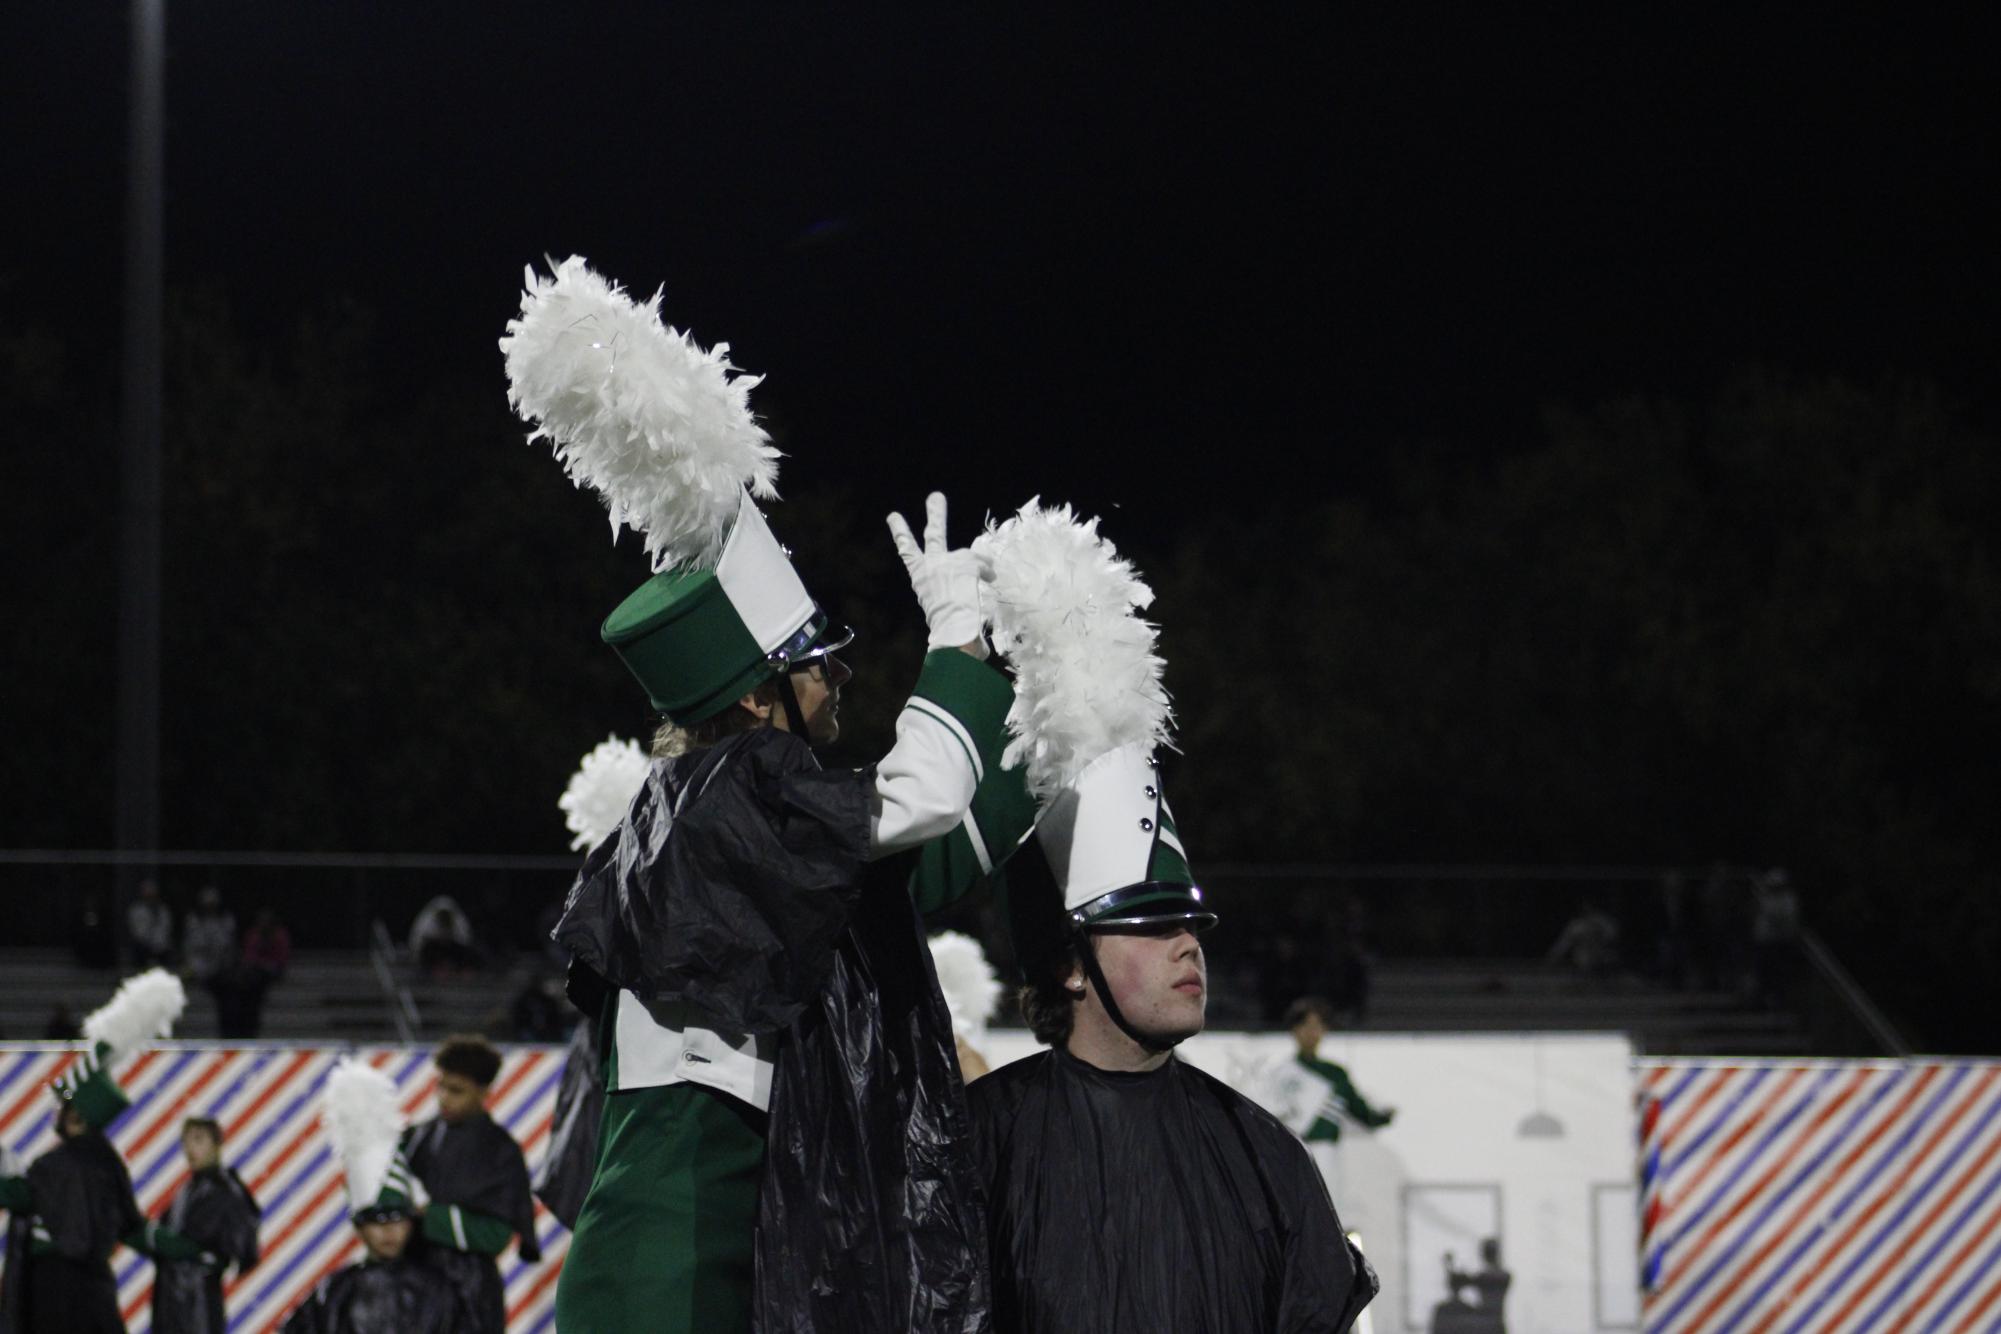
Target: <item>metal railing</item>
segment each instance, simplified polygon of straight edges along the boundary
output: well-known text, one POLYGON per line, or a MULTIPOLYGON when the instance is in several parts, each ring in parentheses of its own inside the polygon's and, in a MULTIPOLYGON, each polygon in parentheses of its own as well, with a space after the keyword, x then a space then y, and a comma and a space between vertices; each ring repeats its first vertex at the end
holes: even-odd
POLYGON ((371 925, 370 958, 378 983, 382 988, 392 1024, 400 1040, 407 1043, 416 1041, 422 1029, 421 1017, 410 989, 397 980, 395 969, 395 946, 385 923, 378 917, 371 925))

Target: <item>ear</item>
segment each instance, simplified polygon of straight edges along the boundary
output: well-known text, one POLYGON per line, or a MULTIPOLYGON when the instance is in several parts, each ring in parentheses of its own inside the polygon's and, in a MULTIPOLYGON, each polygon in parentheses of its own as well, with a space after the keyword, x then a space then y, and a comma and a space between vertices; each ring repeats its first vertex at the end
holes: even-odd
POLYGON ((767 721, 771 718, 774 707, 773 703, 766 699, 761 699, 758 692, 754 690, 741 696, 737 702, 738 706, 748 711, 761 722, 767 721))
POLYGON ((1065 978, 1064 985, 1066 992, 1075 997, 1081 997, 1085 994, 1086 986, 1085 972, 1081 963, 1073 963, 1069 975, 1065 978))

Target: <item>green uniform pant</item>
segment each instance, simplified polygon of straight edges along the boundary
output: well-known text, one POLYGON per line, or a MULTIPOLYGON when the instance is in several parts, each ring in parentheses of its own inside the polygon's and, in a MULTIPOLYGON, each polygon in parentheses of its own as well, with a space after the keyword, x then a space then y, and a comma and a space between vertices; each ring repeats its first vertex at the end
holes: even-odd
POLYGON ((607 1094, 596 1173, 580 1212, 558 1285, 556 1304, 557 1329, 565 1334, 623 1334, 626 1330, 726 1334, 748 1332, 758 1188, 764 1154, 765 1114, 702 1085, 676 1084, 607 1094))

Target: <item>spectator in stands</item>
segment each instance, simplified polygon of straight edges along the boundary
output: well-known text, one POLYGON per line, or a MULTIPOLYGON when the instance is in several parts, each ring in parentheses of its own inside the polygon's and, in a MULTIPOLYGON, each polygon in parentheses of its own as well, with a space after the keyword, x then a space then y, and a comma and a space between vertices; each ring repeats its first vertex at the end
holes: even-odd
POLYGON ((139 883, 138 896, 126 911, 126 928, 128 959, 132 966, 139 969, 168 964, 173 954, 174 926, 172 910, 162 897, 157 881, 148 876, 139 883))
POLYGON ((1366 1022, 1371 988, 1371 968, 1366 941, 1367 909, 1354 895, 1343 892, 1336 901, 1329 934, 1329 963, 1324 993, 1337 1015, 1344 1015, 1349 1025, 1358 1026, 1366 1022))
POLYGON ((87 968, 104 970, 117 964, 117 942, 111 917, 100 894, 86 895, 72 926, 72 948, 78 963, 87 968))
POLYGON ((1549 963, 1568 967, 1575 976, 1589 980, 1605 980, 1616 971, 1619 960, 1619 929, 1616 921, 1602 905, 1588 899, 1581 902, 1577 912, 1566 924, 1548 952, 1549 963))
POLYGON ((80 1038, 81 1030, 77 1019, 66 1004, 59 1001, 53 1007, 45 1024, 42 1036, 45 1041, 73 1041, 80 1038))
POLYGON ((291 947, 289 933, 272 908, 260 909, 249 931, 244 935, 237 967, 224 975, 226 980, 218 993, 219 1015, 223 1025, 223 1036, 254 1038, 261 1033, 263 1010, 271 987, 283 976, 289 964, 291 947))
MULTIPOLYGON (((219 985, 237 965, 237 924, 234 916, 223 904, 219 889, 210 883, 200 890, 196 906, 184 920, 182 950, 183 970, 188 979, 215 994, 219 985)), ((218 1011, 222 1003, 218 995, 218 1011)))
POLYGON ((532 976, 516 995, 511 1005, 509 1018, 514 1040, 522 1042, 560 1042, 569 1039, 575 1012, 565 994, 561 977, 553 975, 532 976))
POLYGON ((1751 988, 1749 956, 1750 930, 1750 903, 1740 879, 1741 874, 1718 862, 1712 865, 1704 883, 1701 898, 1709 946, 1709 969, 1714 987, 1743 992, 1751 988))
POLYGON ((409 947, 420 968, 429 976, 436 978, 476 969, 481 961, 470 922, 454 899, 447 895, 438 895, 424 905, 413 921, 409 938, 409 947))
POLYGON ((1785 869, 1776 867, 1753 879, 1754 904, 1751 931, 1757 999, 1768 1007, 1789 1004, 1800 952, 1801 923, 1799 898, 1785 869))

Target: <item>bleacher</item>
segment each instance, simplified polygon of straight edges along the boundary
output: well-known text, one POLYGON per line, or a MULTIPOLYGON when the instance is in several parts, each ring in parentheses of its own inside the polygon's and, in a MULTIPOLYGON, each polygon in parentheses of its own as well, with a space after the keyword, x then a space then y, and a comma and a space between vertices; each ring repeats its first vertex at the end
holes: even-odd
MULTIPOLYGON (((1792 1055, 1812 1049, 1799 1016, 1753 1006, 1732 992, 1669 990, 1628 976, 1588 985, 1537 961, 1501 960, 1387 960, 1377 964, 1366 1029, 1377 1032, 1628 1032, 1641 1052, 1651 1055, 1792 1055)), ((262 1037, 272 1040, 376 1042, 398 1038, 391 1003, 365 950, 297 950, 287 975, 268 993, 262 1037)), ((61 948, 0 949, 0 1039, 40 1038, 52 1008, 60 1001, 77 1020, 107 999, 121 973, 83 969, 61 948)), ((503 966, 434 983, 399 961, 392 976, 409 991, 418 1019, 416 1040, 430 1040, 459 1030, 505 1035, 510 1002, 525 981, 523 969, 503 966)), ((206 991, 191 987, 189 1011, 177 1029, 179 1038, 216 1037, 215 1005, 206 991)), ((1228 1023, 1228 1012, 1219 1007, 1218 1024, 1228 1023)))
POLYGON ((1651 1055, 1795 1055, 1811 1051, 1811 1037, 1798 1014, 1761 1007, 1730 991, 1672 990, 1627 974, 1589 983, 1536 960, 1384 960, 1375 967, 1366 1027, 1373 1032, 1626 1032, 1640 1052, 1651 1055))
MULTIPOLYGON (((360 950, 295 950, 286 975, 267 992, 261 1039, 269 1040, 376 1042, 398 1038, 391 1005, 368 953, 360 950)), ((0 948, 0 1040, 40 1039, 55 1005, 63 1004, 77 1022, 108 999, 126 970, 92 970, 77 965, 69 951, 59 948, 0 948)), ((505 1035, 509 1004, 524 981, 517 971, 505 966, 440 982, 430 981, 400 962, 395 968, 397 979, 409 990, 419 1021, 419 1040, 465 1031, 505 1035)), ((201 987, 189 987, 189 1009, 176 1029, 176 1037, 196 1039, 217 1037, 214 999, 201 987)))

